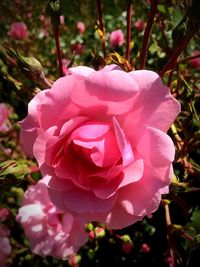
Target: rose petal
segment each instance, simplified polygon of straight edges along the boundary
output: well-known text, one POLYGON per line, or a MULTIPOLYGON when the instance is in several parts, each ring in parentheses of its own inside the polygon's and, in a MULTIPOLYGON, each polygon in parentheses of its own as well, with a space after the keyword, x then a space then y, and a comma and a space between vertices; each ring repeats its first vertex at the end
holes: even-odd
POLYGON ((125 168, 124 167, 123 174, 123 179, 119 186, 119 188, 123 187, 134 182, 138 181, 143 176, 144 168, 144 163, 143 159, 141 159, 134 161, 134 162, 125 168))
POLYGON ((83 108, 87 108, 89 112, 87 114, 87 110, 85 110, 85 115, 91 116, 92 114, 90 108, 95 107, 95 117, 99 117, 103 115, 102 111, 102 107, 105 107, 106 114, 122 114, 128 111, 132 108, 133 101, 138 93, 138 86, 129 74, 124 72, 120 70, 103 71, 95 72, 86 77, 83 83, 76 87, 72 92, 71 98, 74 103, 83 108))
POLYGON ((22 146, 24 150, 29 156, 33 156, 33 145, 37 137, 42 131, 40 121, 40 112, 39 107, 41 104, 44 98, 47 91, 48 90, 43 90, 34 97, 30 102, 28 106, 28 116, 23 120, 19 122, 21 129, 20 134, 20 138, 21 142, 23 139, 22 146))
POLYGON ((143 219, 143 216, 140 216, 132 215, 128 213, 117 203, 116 204, 108 215, 105 221, 106 227, 110 229, 121 229, 126 227, 129 225, 134 224, 134 223, 143 219))
POLYGON ((73 132, 71 135, 69 140, 80 139, 85 139, 89 141, 90 140, 95 139, 99 137, 100 137, 106 133, 110 130, 111 126, 109 123, 104 123, 92 121, 88 121, 90 122, 85 123, 79 127, 75 130, 73 132))
POLYGON ((54 83, 51 89, 46 91, 45 97, 41 106, 41 116, 40 114, 42 128, 45 130, 54 125, 55 125, 59 128, 68 120, 72 118, 77 117, 79 114, 79 108, 72 103, 71 98, 71 91, 78 86, 79 79, 80 78, 69 75, 66 76, 61 78, 60 78, 56 81, 54 83), (48 115, 51 114, 50 116, 48 115))
POLYGON ((110 210, 113 206, 116 200, 117 194, 105 200, 103 199, 99 199, 91 192, 83 190, 76 188, 73 189, 68 191, 66 195, 65 193, 64 200, 64 204, 71 210, 78 213, 89 212, 105 212, 110 210), (81 202, 79 201, 81 198, 81 202))
POLYGON ((137 145, 137 151, 145 161, 145 165, 148 164, 155 167, 155 169, 159 167, 169 166, 169 165, 174 159, 175 152, 175 148, 173 143, 170 137, 166 134, 159 130, 154 128, 148 127, 143 133, 137 145))
POLYGON ((158 197, 156 198, 154 203, 154 198, 155 194, 159 194, 159 190, 164 187, 168 185, 170 181, 169 177, 171 173, 171 167, 166 166, 164 170, 162 169, 155 173, 155 169, 145 166, 145 170, 143 176, 138 182, 129 184, 129 185, 122 188, 118 191, 118 200, 121 206, 130 214, 138 216, 142 216, 147 213, 147 206, 149 214, 150 210, 155 211, 155 206, 159 205, 158 197), (141 190, 142 187, 142 192, 141 190), (151 202, 151 207, 150 205, 151 202))
POLYGON ((126 166, 132 162, 133 162, 134 158, 134 156, 131 145, 130 145, 126 139, 125 135, 123 131, 120 126, 115 117, 113 117, 113 121, 115 132, 116 137, 121 154, 122 155, 123 165, 126 166))
POLYGON ((135 131, 138 125, 146 125, 157 128, 166 132, 174 121, 180 111, 180 105, 178 101, 170 94, 169 88, 164 85, 161 79, 155 72, 145 70, 131 71, 130 74, 139 87, 140 92, 135 103, 133 113, 130 112, 127 116, 123 118, 124 122, 124 128, 127 129, 131 123, 132 126, 130 130, 135 131))

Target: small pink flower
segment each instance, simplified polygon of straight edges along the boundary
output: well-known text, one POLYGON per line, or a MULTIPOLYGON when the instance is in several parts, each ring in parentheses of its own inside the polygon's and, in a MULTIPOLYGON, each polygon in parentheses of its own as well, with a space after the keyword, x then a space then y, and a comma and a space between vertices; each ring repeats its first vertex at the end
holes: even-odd
POLYGON ((89 238, 94 239, 95 237, 94 229, 93 231, 92 229, 89 233, 89 238))
POLYGON ((0 207, 0 221, 5 221, 9 216, 9 210, 6 208, 0 207))
POLYGON ((60 23, 63 25, 65 23, 65 19, 64 15, 61 15, 60 18, 60 23))
POLYGON ((78 42, 75 43, 71 45, 71 49, 72 53, 74 53, 78 55, 79 55, 83 54, 85 49, 84 45, 78 42))
POLYGON ((168 193, 173 172, 172 163, 174 159, 175 149, 172 139, 166 133, 180 111, 180 105, 171 94, 168 87, 164 85, 160 77, 154 71, 142 70, 126 72, 116 65, 106 66, 98 71, 84 66, 69 68, 67 75, 55 81, 51 89, 44 90, 37 94, 29 104, 27 117, 20 123, 21 127, 20 138, 26 153, 35 157, 38 163, 52 202, 62 210, 81 217, 86 221, 98 221, 113 229, 120 229, 128 226, 152 214, 158 208, 162 195, 168 193))
POLYGON ((7 237, 4 237, 0 236, 0 249, 1 247, 0 252, 0 266, 2 267, 6 266, 6 261, 11 252, 11 248, 9 240, 7 237))
POLYGON ((32 12, 28 12, 27 15, 27 16, 29 19, 32 18, 32 12))
POLYGON ((193 51, 191 55, 192 57, 195 56, 199 55, 199 57, 194 58, 189 61, 191 65, 195 68, 200 68, 200 51, 193 51))
POLYGON ((168 267, 173 267, 174 265, 174 261, 173 257, 169 256, 167 256, 166 258, 165 256, 164 263, 167 264, 168 267))
POLYGON ((28 33, 27 26, 26 27, 25 23, 21 22, 16 22, 11 24, 10 30, 8 34, 14 39, 24 39, 28 37, 28 33))
POLYGON ((0 249, 1 247, 0 252, 0 266, 2 267, 6 266, 6 261, 11 252, 11 248, 9 240, 7 236, 9 235, 9 231, 6 227, 2 227, 1 225, 0 230, 0 249))
POLYGON ((113 31, 110 36, 110 45, 112 49, 116 49, 115 48, 123 45, 124 41, 124 37, 123 32, 119 29, 120 30, 113 31))
POLYGON ((140 32, 144 30, 145 23, 144 22, 142 19, 138 19, 135 23, 134 25, 137 31, 140 32))
POLYGON ((70 256, 68 261, 71 266, 74 267, 79 267, 79 264, 78 264, 80 260, 80 256, 78 255, 72 255, 70 256))
POLYGON ((4 103, 0 103, 0 131, 6 131, 10 130, 11 127, 8 122, 8 117, 11 113, 11 109, 7 107, 4 103))
POLYGON ((144 253, 146 253, 150 252, 151 249, 150 248, 148 244, 144 243, 143 243, 141 247, 141 251, 144 253))
POLYGON ((44 15, 40 15, 40 17, 39 17, 41 22, 45 21, 45 19, 46 19, 44 15))
POLYGON ((85 24, 83 22, 79 21, 77 24, 77 28, 79 33, 84 33, 85 31, 85 24))
POLYGON ((41 180, 35 185, 29 186, 28 190, 25 193, 22 201, 22 205, 19 210, 16 219, 22 226, 24 229, 25 233, 29 240, 32 251, 36 254, 43 256, 53 256, 59 258, 65 258, 70 255, 77 251, 80 247, 86 240, 86 234, 84 230, 84 225, 79 221, 74 219, 73 216, 68 213, 64 213, 58 210, 52 203, 49 198, 47 190, 42 180, 41 180))

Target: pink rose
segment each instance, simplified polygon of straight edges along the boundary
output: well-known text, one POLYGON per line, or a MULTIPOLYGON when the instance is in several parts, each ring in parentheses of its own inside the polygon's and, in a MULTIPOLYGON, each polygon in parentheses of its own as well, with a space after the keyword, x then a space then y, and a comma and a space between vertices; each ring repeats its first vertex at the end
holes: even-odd
POLYGON ((79 21, 77 24, 77 29, 79 33, 84 33, 85 31, 85 24, 83 22, 79 21))
POLYGON ((29 240, 32 251, 36 254, 43 256, 53 256, 59 258, 65 258, 78 250, 80 246, 84 244, 86 240, 86 234, 84 230, 84 225, 79 222, 80 221, 74 219, 73 216, 68 213, 64 213, 58 210, 52 203, 49 198, 48 194, 47 189, 42 180, 41 180, 35 185, 29 186, 28 190, 25 193, 22 201, 22 205, 19 209, 16 219, 22 226, 24 229, 25 233, 29 240))
POLYGON ((189 61, 191 65, 195 68, 200 68, 200 56, 200 51, 193 51, 191 55, 193 57, 197 56, 198 54, 199 56, 199 57, 194 58, 189 61))
POLYGON ((117 31, 113 31, 110 36, 110 45, 112 49, 114 49, 119 46, 122 46, 124 42, 124 36, 122 31, 120 30, 115 30, 117 31))
POLYGON ((138 19, 135 23, 134 25, 137 31, 140 32, 144 30, 145 23, 144 22, 142 19, 138 19))
POLYGON ((16 22, 11 24, 10 30, 8 34, 14 39, 24 39, 28 37, 28 33, 27 26, 26 27, 25 23, 21 22, 16 22))
POLYGON ((0 208, 0 221, 6 221, 4 220, 8 219, 9 215, 9 210, 7 208, 1 207, 0 208))
POLYGON ((61 15, 60 18, 60 22, 62 25, 65 24, 65 19, 64 15, 61 15))
POLYGON ((11 109, 8 108, 4 103, 0 103, 0 131, 8 131, 11 127, 8 123, 8 117, 11 113, 11 109))
POLYGON ((9 240, 7 236, 9 235, 9 231, 6 227, 2 227, 1 225, 0 230, 0 249, 1 247, 0 252, 0 266, 2 267, 6 266, 6 261, 11 252, 11 248, 9 240))
POLYGON ((151 249, 149 245, 145 243, 144 242, 141 246, 141 250, 143 253, 147 253, 150 252, 151 249))
POLYGON ((57 80, 51 89, 44 90, 36 95, 29 104, 27 117, 21 123, 21 141, 26 152, 30 155, 34 155, 37 160, 48 189, 52 202, 61 209, 80 216, 89 221, 95 220, 104 223, 109 227, 118 229, 130 225, 155 211, 159 205, 162 194, 168 193, 168 187, 173 174, 172 164, 175 150, 172 140, 166 133, 180 111, 180 105, 169 92, 169 88, 164 85, 158 75, 151 71, 144 70, 132 71, 128 73, 123 71, 117 65, 109 65, 98 71, 85 67, 75 67, 68 70, 68 75, 57 80))

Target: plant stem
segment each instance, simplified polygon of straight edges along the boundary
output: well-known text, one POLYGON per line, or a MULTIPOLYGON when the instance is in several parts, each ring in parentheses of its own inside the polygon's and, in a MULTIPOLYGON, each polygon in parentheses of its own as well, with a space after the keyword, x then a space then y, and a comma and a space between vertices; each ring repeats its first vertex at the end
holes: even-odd
POLYGON ((177 63, 179 63, 177 64, 181 63, 192 60, 193 59, 199 58, 200 57, 200 53, 194 56, 190 56, 178 61, 177 63))
POLYGON ((171 222, 170 214, 169 209, 169 205, 167 204, 164 205, 165 211, 166 222, 168 233, 167 237, 169 246, 169 253, 172 260, 172 264, 171 267, 174 267, 174 255, 173 246, 173 242, 170 230, 171 222))
POLYGON ((149 13, 147 22, 147 26, 146 26, 143 38, 142 51, 141 50, 140 65, 140 69, 144 69, 145 67, 146 58, 147 54, 147 49, 150 35, 155 15, 157 11, 157 5, 159 1, 160 0, 151 0, 151 5, 149 13))
POLYGON ((126 41, 126 58, 129 63, 130 61, 130 50, 131 34, 131 24, 132 8, 132 1, 128 0, 127 5, 127 18, 126 16, 127 26, 126 41))
POLYGON ((103 56, 104 60, 106 58, 106 54, 105 39, 105 34, 103 22, 102 7, 102 1, 100 0, 96 0, 97 14, 98 15, 99 27, 102 33, 103 37, 101 38, 102 44, 102 48, 103 56))
POLYGON ((186 35, 182 40, 180 44, 176 49, 169 60, 160 72, 159 75, 162 77, 168 70, 172 70, 174 67, 178 58, 182 52, 187 46, 193 36, 193 33, 186 35))
POLYGON ((54 35, 56 46, 57 52, 57 56, 59 67, 59 74, 61 77, 64 76, 62 65, 62 59, 60 46, 59 35, 59 25, 54 31, 54 35))

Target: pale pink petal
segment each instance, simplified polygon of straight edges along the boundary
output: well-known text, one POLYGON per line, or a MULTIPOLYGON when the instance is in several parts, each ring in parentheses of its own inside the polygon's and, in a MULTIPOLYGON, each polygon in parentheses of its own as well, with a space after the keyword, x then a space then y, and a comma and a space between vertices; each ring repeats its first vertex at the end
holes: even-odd
POLYGON ((75 130, 73 132, 70 137, 70 140, 78 139, 78 138, 90 140, 95 139, 103 135, 110 130, 111 126, 109 123, 105 123, 90 121, 88 122, 87 122, 82 125, 75 130))
POLYGON ((40 121, 40 110, 39 108, 44 98, 47 91, 48 90, 43 90, 34 97, 31 101, 28 106, 28 116, 23 120, 19 123, 21 128, 20 135, 20 139, 24 150, 28 155, 33 156, 33 145, 37 137, 42 131, 40 121))
POLYGON ((141 159, 134 161, 134 162, 125 168, 123 170, 123 179, 119 186, 119 188, 123 187, 127 185, 138 181, 143 176, 144 170, 144 160, 142 159, 141 159))
POLYGON ((78 86, 72 91, 71 98, 74 103, 81 107, 85 109, 84 112, 87 117, 87 115, 91 116, 95 115, 96 118, 101 116, 103 118, 105 111, 107 115, 116 114, 123 114, 132 109, 133 102, 139 92, 138 89, 139 89, 137 84, 129 73, 124 72, 119 70, 105 71, 101 70, 93 73, 84 79, 83 83, 78 86), (91 111, 91 107, 95 107, 96 112, 94 115, 91 111), (102 111, 104 107, 104 113, 103 115, 102 111))
POLYGON ((110 210, 113 206, 116 200, 117 194, 107 199, 98 199, 92 192, 76 188, 73 190, 69 190, 66 195, 65 193, 64 200, 64 204, 71 210, 77 213, 90 212, 105 212, 110 210), (79 201, 81 198, 81 202, 79 201))
POLYGON ((78 67, 69 68, 68 70, 68 74, 71 75, 79 75, 83 77, 87 77, 88 76, 94 72, 95 72, 95 70, 86 66, 76 66, 78 67))
POLYGON ((116 137, 120 151, 122 156, 123 164, 125 166, 129 165, 134 160, 134 156, 133 151, 131 146, 127 140, 123 131, 115 117, 113 117, 113 121, 115 132, 116 137))
POLYGON ((156 197, 155 204, 152 200, 155 194, 159 194, 159 190, 164 187, 168 185, 170 181, 169 177, 171 173, 170 171, 171 167, 166 166, 165 169, 161 169, 160 172, 158 170, 155 174, 155 169, 145 166, 145 170, 143 176, 138 182, 130 184, 122 188, 118 192, 118 200, 121 206, 130 214, 138 216, 142 216, 147 214, 147 206, 148 208, 148 214, 152 208, 152 213, 155 209, 155 206, 159 206, 159 200, 158 202, 156 197))
POLYGON ((136 161, 121 171, 121 173, 113 179, 107 182, 97 185, 96 187, 94 186, 93 192, 94 192, 96 196, 103 199, 108 198, 116 193, 118 189, 132 183, 136 182, 142 177, 144 169, 144 165, 143 160, 138 160, 136 161))
POLYGON ((155 168, 169 166, 174 159, 175 152, 175 148, 173 143, 170 137, 166 134, 159 130, 154 128, 148 127, 143 133, 138 143, 137 144, 137 151, 141 156, 144 160, 146 165, 148 164, 155 167, 155 168))
POLYGON ((76 89, 79 85, 79 81, 82 78, 78 79, 78 78, 71 75, 67 75, 67 76, 60 78, 56 81, 54 83, 51 89, 46 92, 45 97, 45 98, 41 107, 41 127, 45 130, 54 125, 55 125, 59 128, 63 127, 62 126, 66 121, 79 115, 79 108, 74 105, 71 100, 71 95, 72 91, 76 89))
POLYGON ((100 184, 102 185, 96 185, 98 186, 94 187, 93 191, 96 196, 101 199, 107 199, 114 195, 117 191, 120 185, 123 180, 123 174, 119 175, 112 180, 106 183, 107 182, 100 184))
POLYGON ((116 204, 111 211, 107 216, 107 217, 105 220, 105 224, 108 229, 121 229, 133 224, 138 221, 142 220, 144 216, 140 216, 132 215, 128 213, 123 209, 119 203, 116 203, 116 204))
POLYGON ((169 88, 164 85, 161 79, 155 72, 143 70, 139 70, 130 72, 130 74, 139 87, 140 93, 135 104, 133 113, 128 113, 125 119, 126 121, 124 126, 126 130, 131 124, 134 132, 138 125, 146 125, 157 128, 166 132, 174 121, 180 111, 180 105, 178 101, 170 94, 169 88))
POLYGON ((78 117, 72 118, 65 122, 62 127, 60 131, 59 135, 65 135, 65 136, 72 132, 75 129, 80 125, 89 120, 89 117, 79 116, 78 117))

